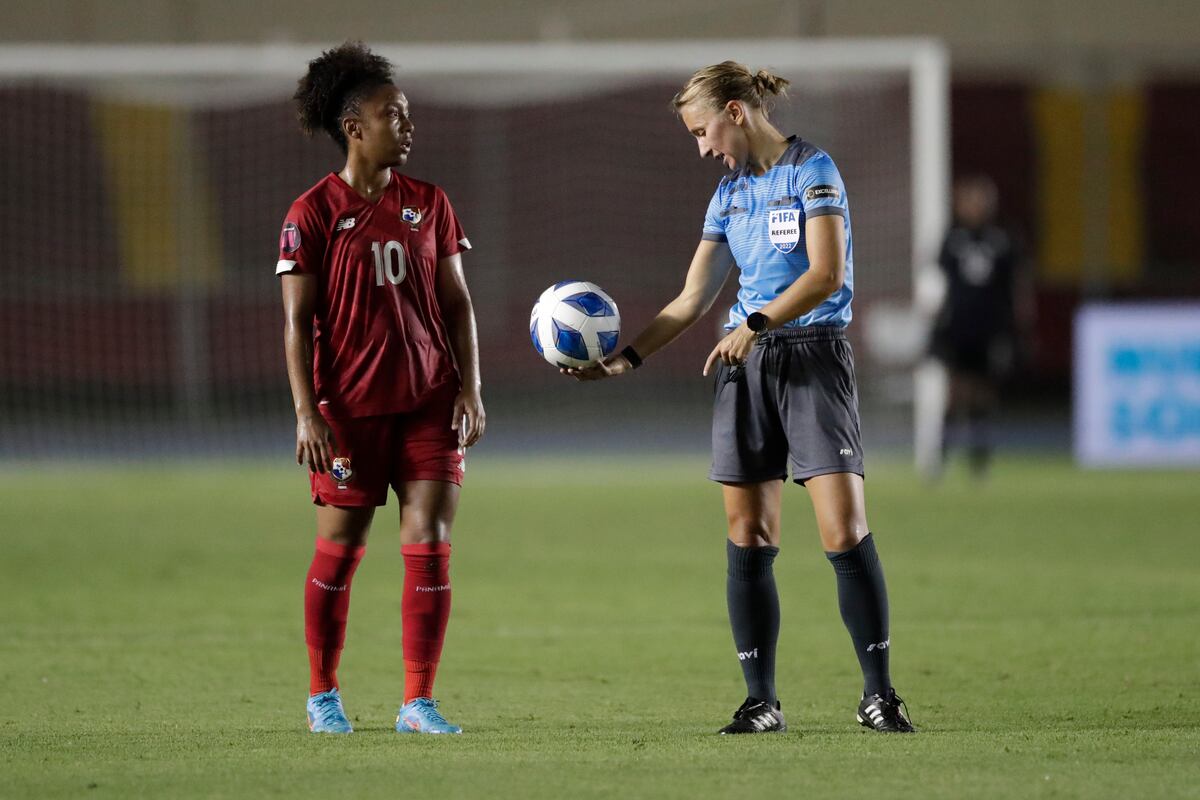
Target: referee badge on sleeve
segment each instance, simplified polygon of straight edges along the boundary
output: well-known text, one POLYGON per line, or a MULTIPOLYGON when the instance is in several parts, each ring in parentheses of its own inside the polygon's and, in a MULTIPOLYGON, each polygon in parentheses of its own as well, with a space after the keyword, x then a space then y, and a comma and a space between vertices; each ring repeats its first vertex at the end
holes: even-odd
POLYGON ((768 228, 770 240, 777 251, 787 254, 794 250, 799 241, 800 231, 801 211, 796 209, 769 210, 768 228))

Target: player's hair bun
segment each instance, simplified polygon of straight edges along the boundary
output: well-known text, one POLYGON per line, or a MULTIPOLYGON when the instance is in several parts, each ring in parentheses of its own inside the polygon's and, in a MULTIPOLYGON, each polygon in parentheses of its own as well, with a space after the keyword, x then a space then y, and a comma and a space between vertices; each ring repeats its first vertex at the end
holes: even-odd
POLYGON ((753 77, 753 82, 757 92, 760 96, 765 97, 769 95, 782 95, 786 93, 786 88, 791 84, 788 80, 778 77, 764 69, 760 69, 753 77))
POLYGON ((321 131, 326 132, 345 152, 349 147, 340 123, 345 114, 358 112, 358 106, 366 92, 378 86, 392 83, 393 68, 388 59, 374 54, 360 41, 348 41, 339 46, 326 51, 309 63, 307 73, 299 80, 293 99, 297 104, 298 118, 302 131, 311 137, 321 131))

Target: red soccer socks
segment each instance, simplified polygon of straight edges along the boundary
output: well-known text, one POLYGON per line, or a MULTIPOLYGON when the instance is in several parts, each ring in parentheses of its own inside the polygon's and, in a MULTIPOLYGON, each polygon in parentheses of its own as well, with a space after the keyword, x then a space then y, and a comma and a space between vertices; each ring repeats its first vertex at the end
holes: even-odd
POLYGON ((351 581, 366 547, 352 547, 317 538, 314 557, 307 575, 304 596, 305 624, 305 638, 308 649, 310 665, 310 695, 328 691, 337 686, 336 672, 344 641, 349 606, 351 581))
POLYGON ((402 598, 403 654, 405 665, 405 680, 404 703, 418 697, 432 697, 433 684, 443 645, 451 604, 451 589, 449 575, 450 544, 446 542, 403 545, 401 549, 405 564, 405 573, 402 598))
MULTIPOLYGON (((430 697, 443 644, 451 605, 449 570, 450 545, 445 543, 403 545, 401 549, 405 564, 402 602, 403 652, 405 667, 405 703, 417 697, 430 697)), ((305 586, 305 636, 310 662, 310 694, 328 691, 337 686, 336 672, 344 642, 352 579, 366 547, 350 547, 318 538, 305 586)))

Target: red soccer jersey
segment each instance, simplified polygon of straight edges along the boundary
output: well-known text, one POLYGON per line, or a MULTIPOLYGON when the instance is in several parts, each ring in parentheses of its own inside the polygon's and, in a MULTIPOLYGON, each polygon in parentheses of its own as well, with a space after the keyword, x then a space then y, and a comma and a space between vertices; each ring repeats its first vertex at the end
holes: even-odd
POLYGON ((383 196, 372 204, 332 172, 292 204, 282 230, 276 275, 288 273, 314 275, 319 285, 314 324, 314 379, 317 401, 326 415, 336 418, 370 416, 412 411, 432 390, 459 378, 436 296, 437 261, 471 247, 444 192, 437 186, 393 172, 383 196))

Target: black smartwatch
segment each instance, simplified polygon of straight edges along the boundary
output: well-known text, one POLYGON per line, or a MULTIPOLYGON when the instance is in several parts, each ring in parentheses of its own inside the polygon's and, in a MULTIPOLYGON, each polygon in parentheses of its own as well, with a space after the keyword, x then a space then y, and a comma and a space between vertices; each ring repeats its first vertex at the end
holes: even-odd
POLYGON ((769 318, 764 314, 760 312, 753 312, 747 317, 746 322, 748 329, 755 333, 762 333, 766 331, 769 323, 769 318))

